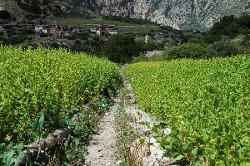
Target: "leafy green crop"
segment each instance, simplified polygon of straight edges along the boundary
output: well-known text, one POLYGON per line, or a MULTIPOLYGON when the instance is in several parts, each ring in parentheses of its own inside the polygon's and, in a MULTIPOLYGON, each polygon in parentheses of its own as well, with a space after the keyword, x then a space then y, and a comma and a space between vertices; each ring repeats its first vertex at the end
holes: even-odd
POLYGON ((61 119, 72 110, 77 108, 100 94, 103 89, 114 86, 119 75, 119 70, 118 66, 106 60, 92 57, 82 54, 74 54, 64 50, 48 50, 44 49, 30 50, 24 50, 10 47, 0 46, 0 132, 0 143, 7 142, 31 141, 31 139, 36 139, 39 133, 34 133, 34 128, 39 128, 39 132, 44 128, 48 131, 50 127, 52 131, 58 127, 63 127, 59 125, 61 119))
POLYGON ((185 163, 192 165, 234 165, 250 163, 250 59, 249 55, 242 55, 233 58, 206 60, 178 60, 167 62, 163 62, 139 63, 128 66, 125 72, 131 78, 131 82, 139 105, 154 115, 159 119, 167 122, 172 131, 169 137, 159 132, 158 139, 162 146, 168 154, 185 163))

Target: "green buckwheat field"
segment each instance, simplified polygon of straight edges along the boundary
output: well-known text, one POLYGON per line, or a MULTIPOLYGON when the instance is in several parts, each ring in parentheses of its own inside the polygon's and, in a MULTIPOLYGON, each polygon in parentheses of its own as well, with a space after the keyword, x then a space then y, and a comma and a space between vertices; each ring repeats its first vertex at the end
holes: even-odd
MULTIPOLYGON (((119 69, 117 65, 104 59, 100 59, 81 54, 77 54, 71 53, 65 50, 48 50, 44 49, 32 50, 24 50, 17 48, 0 46, 0 135, 1 147, 3 152, 17 143, 29 143, 41 136, 46 136, 47 133, 71 124, 74 122, 67 123, 67 119, 74 110, 86 103, 94 100, 100 94, 102 90, 116 85, 116 81, 119 75, 119 69)), ((87 115, 88 120, 84 120, 86 124, 81 124, 82 130, 89 127, 91 128, 89 121, 93 120, 90 114, 87 115)), ((80 135, 84 135, 84 131, 81 131, 80 135)))
POLYGON ((0 166, 250 166, 250 0, 0 0, 0 166))
POLYGON ((73 53, 63 49, 54 50, 40 49, 35 50, 16 48, 8 46, 0 46, 0 138, 1 162, 6 165, 22 165, 23 156, 26 145, 34 141, 45 139, 49 133, 61 128, 68 128, 72 134, 59 145, 65 147, 59 152, 49 151, 47 155, 38 153, 39 158, 30 160, 44 161, 44 155, 51 159, 55 156, 60 159, 54 162, 69 165, 80 164, 79 156, 85 154, 85 148, 88 144, 89 136, 95 132, 95 128, 103 114, 111 105, 110 95, 115 95, 117 90, 122 86, 120 81, 122 73, 132 85, 137 104, 140 108, 154 117, 160 122, 152 127, 158 141, 164 151, 165 155, 174 158, 176 164, 185 165, 248 165, 250 158, 250 87, 250 57, 244 54, 228 58, 220 58, 197 60, 188 59, 153 62, 142 62, 130 64, 121 73, 118 65, 107 60, 79 53, 73 53), (163 132, 165 128, 170 128, 171 132, 168 136, 163 132), (91 106, 87 110, 82 109, 86 104, 91 106))
POLYGON ((164 62, 145 62, 129 65, 125 72, 130 78, 139 106, 165 123, 163 124, 173 129, 169 137, 161 133, 164 126, 160 125, 154 128, 158 134, 157 138, 167 153, 183 161, 179 164, 202 165, 240 165, 249 164, 250 156, 250 80, 250 58, 247 54, 231 58, 206 60, 176 60, 164 62))

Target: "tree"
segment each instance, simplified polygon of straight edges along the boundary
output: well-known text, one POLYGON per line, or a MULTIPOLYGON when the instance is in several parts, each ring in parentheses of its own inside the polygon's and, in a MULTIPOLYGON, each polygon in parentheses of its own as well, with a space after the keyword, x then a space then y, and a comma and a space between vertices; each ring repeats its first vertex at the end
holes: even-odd
POLYGON ((140 46, 138 49, 135 39, 135 37, 131 35, 114 35, 116 36, 112 36, 105 42, 104 43, 103 48, 103 52, 106 57, 107 57, 112 61, 118 63, 126 63, 130 61, 131 61, 134 56, 138 56, 140 51, 140 46))

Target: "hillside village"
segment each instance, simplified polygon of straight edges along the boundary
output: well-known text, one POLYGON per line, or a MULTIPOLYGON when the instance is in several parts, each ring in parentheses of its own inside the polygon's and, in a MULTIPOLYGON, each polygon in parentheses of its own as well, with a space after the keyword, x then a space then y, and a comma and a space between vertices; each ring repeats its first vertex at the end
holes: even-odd
POLYGON ((123 31, 119 29, 114 25, 104 24, 97 24, 93 27, 85 27, 66 25, 55 23, 52 24, 45 21, 38 15, 27 14, 24 18, 20 19, 13 18, 9 12, 2 7, 0 7, 0 35, 1 33, 0 42, 7 44, 19 44, 27 41, 31 44, 33 38, 37 42, 40 40, 44 45, 48 45, 49 41, 53 40, 53 42, 60 43, 62 39, 65 44, 61 47, 65 47, 68 48, 72 47, 73 40, 86 40, 92 38, 105 38, 114 35, 123 34, 123 31), (12 36, 13 40, 10 40, 12 36), (25 31, 25 33, 22 32, 25 31))
POLYGON ((118 29, 111 25, 98 25, 94 28, 90 28, 76 27, 69 26, 57 24, 43 24, 39 25, 35 25, 34 28, 36 35, 40 37, 52 37, 64 39, 86 39, 89 37, 101 37, 105 36, 121 34, 123 32, 116 30, 118 29))
POLYGON ((100 25, 95 25, 97 26, 93 28, 79 27, 74 27, 65 25, 55 24, 46 24, 39 16, 27 15, 26 15, 24 19, 19 20, 15 20, 11 18, 10 14, 5 10, 0 8, 0 23, 1 29, 6 29, 12 27, 23 27, 33 29, 37 36, 42 37, 49 37, 64 38, 69 39, 86 38, 90 36, 93 37, 100 37, 104 36, 121 34, 123 32, 117 28, 113 25, 108 25, 104 24, 100 25))
POLYGON ((152 29, 146 25, 135 24, 131 24, 127 23, 124 27, 116 24, 99 22, 90 25, 76 25, 66 24, 59 21, 59 23, 55 21, 53 22, 47 20, 43 18, 39 15, 31 14, 25 14, 23 18, 16 18, 12 16, 10 12, 3 7, 0 7, 0 42, 4 44, 13 44, 24 47, 34 47, 43 46, 47 48, 56 48, 61 47, 69 49, 75 48, 75 41, 86 41, 93 40, 97 41, 104 40, 110 37, 110 36, 127 34, 128 33, 133 33, 135 38, 145 41, 145 43, 149 43, 154 42, 170 45, 175 45, 182 42, 183 38, 181 33, 172 29, 163 29, 166 27, 161 27, 158 25, 153 25, 152 29), (146 32, 140 33, 141 29, 146 32), (153 29, 156 27, 156 30, 153 29))

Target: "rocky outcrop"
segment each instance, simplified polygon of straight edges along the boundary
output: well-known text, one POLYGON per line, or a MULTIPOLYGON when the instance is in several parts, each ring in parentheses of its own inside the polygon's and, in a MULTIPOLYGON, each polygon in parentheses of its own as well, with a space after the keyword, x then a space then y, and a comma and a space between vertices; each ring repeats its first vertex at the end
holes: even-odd
POLYGON ((171 26, 175 28, 188 29, 205 29, 212 26, 214 22, 219 20, 222 17, 226 15, 239 15, 244 12, 250 12, 250 0, 181 0, 183 1, 177 0, 88 0, 83 2, 79 0, 76 2, 91 8, 91 9, 95 9, 104 15, 111 16, 118 16, 134 18, 146 19, 160 24, 167 25, 171 26))
POLYGON ((77 11, 81 11, 85 14, 91 11, 107 16, 114 16, 127 17, 141 19, 145 19, 160 24, 182 29, 206 29, 210 27, 223 16, 228 15, 239 15, 244 12, 250 12, 250 0, 58 0, 54 1, 44 0, 0 0, 0 6, 7 3, 9 7, 18 5, 19 7, 12 11, 18 10, 19 12, 15 16, 20 16, 20 12, 24 11, 42 13, 44 14, 49 13, 48 15, 70 13, 77 14, 77 11))
POLYGON ((85 2, 84 4, 85 0, 78 0, 80 1, 74 0, 52 0, 54 1, 48 0, 0 0, 0 7, 4 8, 11 13, 11 15, 18 19, 22 19, 25 15, 29 14, 38 15, 46 17, 60 16, 71 15, 76 15, 86 17, 90 17, 92 13, 91 10, 95 10, 89 6, 87 5, 90 4, 96 4, 86 0, 86 4, 85 2))
POLYGON ((16 16, 14 17, 19 18, 26 14, 28 12, 26 12, 20 8, 15 0, 0 0, 0 7, 11 14, 11 16, 16 16))

